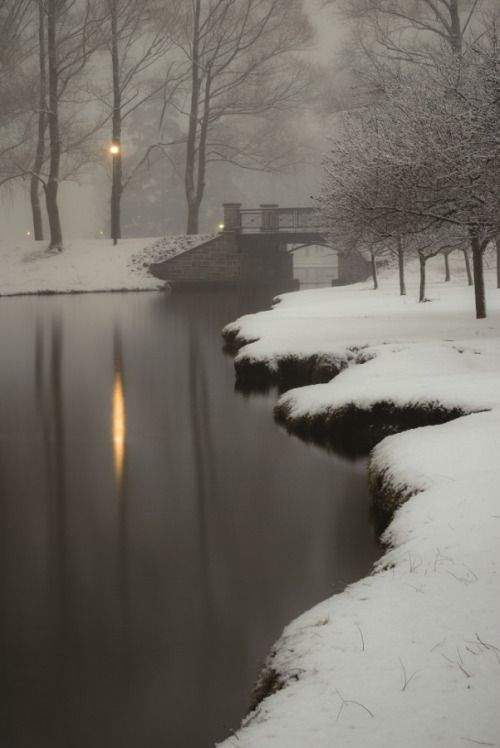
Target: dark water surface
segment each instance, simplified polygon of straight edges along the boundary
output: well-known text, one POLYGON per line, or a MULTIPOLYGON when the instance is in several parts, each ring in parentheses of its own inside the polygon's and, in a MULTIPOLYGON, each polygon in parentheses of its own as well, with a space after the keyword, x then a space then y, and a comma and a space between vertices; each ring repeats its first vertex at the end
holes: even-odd
POLYGON ((207 748, 237 726, 246 709, 257 669, 284 625, 303 610, 367 572, 378 551, 369 522, 365 467, 352 465, 290 437, 272 422, 273 394, 246 398, 235 392, 232 359, 221 352, 220 328, 238 315, 267 306, 269 299, 234 291, 172 294, 108 294, 0 299, 0 748, 207 748))

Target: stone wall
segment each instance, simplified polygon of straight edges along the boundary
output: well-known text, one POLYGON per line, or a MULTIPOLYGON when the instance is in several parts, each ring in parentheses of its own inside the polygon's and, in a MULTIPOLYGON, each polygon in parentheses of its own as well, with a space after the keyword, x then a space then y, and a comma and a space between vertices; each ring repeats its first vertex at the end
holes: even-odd
POLYGON ((222 234, 213 239, 166 261, 152 265, 150 269, 153 275, 169 282, 200 283, 236 283, 241 281, 242 271, 242 261, 241 254, 236 247, 233 235, 226 235, 222 234))
POLYGON ((166 261, 152 265, 150 269, 153 275, 174 284, 267 284, 288 280, 293 281, 293 263, 291 255, 275 239, 269 240, 262 239, 259 245, 239 246, 235 233, 229 232, 221 234, 215 238, 166 261))

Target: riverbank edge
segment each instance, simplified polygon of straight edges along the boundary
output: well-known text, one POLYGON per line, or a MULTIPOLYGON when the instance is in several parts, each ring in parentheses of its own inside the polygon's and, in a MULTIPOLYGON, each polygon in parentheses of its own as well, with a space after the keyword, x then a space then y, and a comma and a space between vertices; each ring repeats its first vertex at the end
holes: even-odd
MULTIPOLYGON (((236 387, 242 391, 250 393, 268 390, 272 387, 276 387, 280 391, 312 384, 319 384, 328 382, 348 366, 350 361, 358 355, 359 348, 353 346, 347 350, 345 355, 335 355, 318 352, 306 356, 288 355, 279 356, 276 360, 254 359, 243 356, 235 358, 234 365, 236 377, 236 387)), ((225 352, 235 356, 241 348, 258 340, 243 337, 235 330, 228 326, 222 332, 225 352)))
MULTIPOLYGON (((278 402, 274 407, 274 419, 291 434, 348 458, 369 456, 368 483, 373 503, 377 528, 387 552, 396 549, 398 544, 391 541, 393 536, 382 537, 397 510, 414 497, 425 490, 421 485, 413 484, 410 478, 402 482, 393 480, 390 464, 376 464, 373 458, 373 449, 386 437, 424 426, 441 425, 474 413, 482 413, 486 410, 449 407, 436 400, 416 405, 397 405, 389 400, 375 401, 371 408, 359 408, 354 402, 337 409, 326 406, 313 415, 293 415, 290 404, 278 402)), ((366 363, 360 347, 346 348, 346 357, 331 356, 321 353, 304 355, 288 354, 268 359, 241 356, 234 361, 237 385, 241 390, 254 391, 275 387, 281 392, 294 388, 328 382, 349 366, 366 363)), ((278 662, 284 642, 279 638, 260 668, 251 694, 250 707, 241 727, 246 728, 255 720, 261 720, 260 707, 265 700, 300 679, 300 674, 280 669, 278 662)), ((248 339, 231 326, 222 332, 226 350, 235 355, 246 345, 257 342, 259 338, 248 339)), ((385 553, 370 576, 390 569, 390 562, 384 562, 385 553)), ((344 593, 338 593, 332 597, 339 597, 344 593)))
POLYGON ((70 296, 96 294, 107 294, 111 293, 115 294, 136 293, 171 293, 171 287, 167 284, 157 288, 130 287, 116 288, 91 289, 51 290, 47 290, 5 293, 0 293, 0 299, 11 299, 30 296, 37 297, 70 296))

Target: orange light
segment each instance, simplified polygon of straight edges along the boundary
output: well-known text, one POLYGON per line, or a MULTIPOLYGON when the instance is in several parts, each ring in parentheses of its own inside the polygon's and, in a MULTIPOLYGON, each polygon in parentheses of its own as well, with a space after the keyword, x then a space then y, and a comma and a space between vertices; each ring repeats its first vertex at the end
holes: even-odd
POLYGON ((112 143, 109 148, 109 151, 112 156, 116 156, 120 154, 120 145, 117 143, 112 143))
POLYGON ((121 482, 123 476, 126 430, 126 422, 125 403, 123 383, 121 372, 117 371, 115 374, 113 392, 113 431, 114 459, 115 473, 118 481, 121 482))

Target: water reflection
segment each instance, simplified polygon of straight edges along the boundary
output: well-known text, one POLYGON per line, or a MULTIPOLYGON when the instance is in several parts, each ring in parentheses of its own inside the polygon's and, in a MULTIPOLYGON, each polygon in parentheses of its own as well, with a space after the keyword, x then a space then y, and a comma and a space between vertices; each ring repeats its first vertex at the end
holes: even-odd
POLYGON ((122 346, 121 335, 118 328, 115 328, 114 341, 114 377, 112 403, 112 427, 114 451, 114 465, 117 482, 120 488, 123 483, 124 462, 125 452, 126 422, 125 401, 124 392, 122 346))
POLYGON ((226 322, 269 302, 255 297, 221 293, 165 296, 144 294, 0 300, 0 336, 4 353, 0 367, 0 745, 10 748, 155 748, 159 745, 204 748, 223 738, 245 712, 256 670, 285 623, 306 608, 365 572, 378 552, 368 520, 364 468, 345 463, 284 434, 272 421, 273 395, 244 398, 234 392, 233 360, 221 354, 220 330, 226 322))
POLYGON ((213 440, 211 430, 210 415, 208 407, 209 400, 205 361, 198 330, 191 322, 188 326, 188 401, 190 420, 192 452, 191 465, 193 470, 199 535, 199 560, 201 576, 203 580, 201 587, 206 615, 205 641, 208 651, 210 647, 210 640, 213 623, 213 597, 211 575, 210 533, 209 524, 210 509, 208 502, 217 496, 217 485, 215 475, 215 461, 212 449, 213 440))

